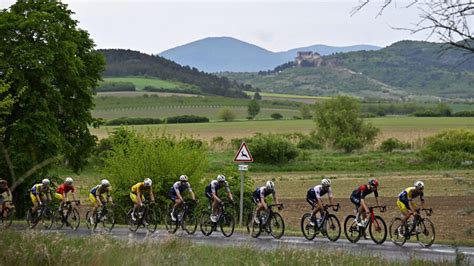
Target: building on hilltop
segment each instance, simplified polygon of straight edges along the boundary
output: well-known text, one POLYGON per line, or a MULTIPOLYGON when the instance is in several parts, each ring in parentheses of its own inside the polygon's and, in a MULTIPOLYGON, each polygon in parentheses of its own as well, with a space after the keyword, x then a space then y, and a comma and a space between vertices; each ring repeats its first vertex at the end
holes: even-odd
POLYGON ((295 65, 299 67, 318 67, 320 66, 322 62, 322 58, 320 54, 316 52, 308 51, 298 51, 295 60, 295 65))

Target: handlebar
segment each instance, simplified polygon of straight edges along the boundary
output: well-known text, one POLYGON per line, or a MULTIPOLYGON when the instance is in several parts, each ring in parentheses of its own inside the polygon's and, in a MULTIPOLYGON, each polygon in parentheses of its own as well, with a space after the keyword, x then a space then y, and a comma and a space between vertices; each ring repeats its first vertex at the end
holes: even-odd
POLYGON ((334 211, 336 212, 340 210, 340 208, 341 208, 339 203, 335 205, 334 204, 332 205, 328 204, 324 205, 324 208, 327 209, 331 207, 336 207, 336 209, 334 211))
POLYGON ((379 206, 375 206, 369 207, 370 212, 371 211, 374 209, 375 209, 379 208, 380 210, 380 212, 385 212, 386 210, 386 206, 378 205, 379 206))
POLYGON ((271 204, 266 206, 271 209, 271 208, 276 207, 283 209, 284 207, 282 203, 278 204, 271 204))
POLYGON ((417 211, 415 212, 419 213, 421 211, 425 211, 427 216, 431 216, 433 213, 433 212, 432 208, 419 208, 415 210, 417 211))

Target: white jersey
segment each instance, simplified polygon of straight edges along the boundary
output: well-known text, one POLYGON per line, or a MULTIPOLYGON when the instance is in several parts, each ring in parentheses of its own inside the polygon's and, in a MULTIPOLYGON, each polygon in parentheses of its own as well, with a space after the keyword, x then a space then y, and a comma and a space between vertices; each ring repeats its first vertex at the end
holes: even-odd
POLYGON ((226 181, 223 182, 223 185, 222 185, 216 180, 212 180, 210 184, 211 191, 212 193, 216 193, 216 189, 217 190, 224 186, 227 192, 230 192, 230 190, 228 182, 226 181))
POLYGON ((178 181, 173 184, 173 188, 176 194, 177 193, 179 192, 180 194, 185 191, 184 190, 188 189, 190 193, 191 192, 192 192, 191 186, 190 186, 189 182, 183 184, 179 181, 178 181))
POLYGON ((324 188, 322 185, 318 185, 313 188, 315 192, 317 200, 323 196, 327 193, 329 197, 333 197, 333 195, 331 187, 324 188))

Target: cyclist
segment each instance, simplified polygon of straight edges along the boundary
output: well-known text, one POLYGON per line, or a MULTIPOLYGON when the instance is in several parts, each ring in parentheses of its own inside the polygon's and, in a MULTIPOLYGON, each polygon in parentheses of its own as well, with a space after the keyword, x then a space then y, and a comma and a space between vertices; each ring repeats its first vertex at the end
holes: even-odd
POLYGON ((277 197, 276 198, 275 186, 273 181, 267 181, 265 186, 260 187, 256 189, 253 193, 252 197, 252 201, 257 205, 254 218, 255 223, 259 223, 259 219, 261 210, 265 209, 265 210, 269 209, 265 201, 265 197, 271 194, 272 194, 273 200, 277 203, 275 204, 279 204, 277 197))
POLYGON ((142 206, 143 206, 143 202, 145 199, 143 194, 148 192, 150 199, 150 201, 153 202, 155 201, 154 196, 152 190, 152 180, 149 178, 145 178, 143 182, 139 182, 132 186, 131 188, 130 197, 134 205, 132 213, 132 220, 136 221, 135 213, 136 209, 137 209, 142 206))
POLYGON ((11 196, 11 192, 8 186, 8 182, 5 180, 1 179, 0 182, 0 204, 2 207, 1 209, 3 217, 6 217, 7 213, 4 211, 6 206, 4 201, 3 194, 6 193, 8 198, 12 197, 11 196))
POLYGON ((378 198, 378 192, 377 190, 379 183, 377 179, 370 179, 368 183, 360 186, 352 192, 350 199, 352 203, 356 206, 357 212, 357 222, 358 226, 364 226, 362 220, 365 220, 369 211, 369 210, 365 202, 365 197, 373 192, 376 200, 377 205, 379 205, 378 198), (363 219, 360 219, 361 214, 363 219))
POLYGON ((216 180, 212 180, 208 186, 206 186, 205 191, 205 195, 212 203, 212 213, 210 217, 211 221, 213 222, 217 222, 217 213, 216 215, 217 204, 221 202, 221 199, 218 197, 217 192, 220 188, 224 186, 226 190, 229 200, 233 202, 233 197, 228 184, 224 175, 218 175, 216 180))
MULTIPOLYGON (((323 203, 321 198, 326 194, 328 194, 330 204, 333 205, 333 193, 331 187, 331 182, 329 179, 326 178, 322 179, 321 184, 311 188, 308 190, 306 199, 313 209, 310 225, 314 226, 317 220, 315 215, 323 209, 323 203)), ((335 206, 332 210, 336 210, 335 206)))
POLYGON ((110 182, 106 179, 102 179, 99 185, 98 185, 94 187, 90 190, 89 199, 94 207, 93 208, 92 214, 90 218, 90 222, 93 224, 95 223, 94 220, 95 215, 97 212, 98 207, 102 207, 103 206, 108 202, 112 203, 113 204, 112 198, 110 194, 111 190, 110 182), (106 197, 102 196, 106 193, 106 197))
POLYGON ((398 196, 397 205, 404 216, 402 219, 402 224, 406 224, 406 222, 409 218, 414 212, 416 208, 416 204, 412 201, 419 196, 420 198, 422 208, 424 208, 424 192, 423 194, 424 187, 424 183, 421 181, 417 181, 414 183, 414 187, 409 187, 402 191, 398 196))
POLYGON ((73 200, 76 200, 75 192, 76 190, 74 186, 73 185, 73 180, 71 177, 67 177, 64 182, 64 183, 57 187, 55 195, 55 198, 61 201, 59 207, 58 211, 62 214, 62 210, 66 205, 67 197, 67 193, 70 192, 72 196, 73 200))
POLYGON ((32 213, 32 214, 36 214, 37 211, 40 205, 42 205, 44 200, 49 201, 51 201, 51 197, 50 180, 46 178, 44 179, 43 179, 41 183, 35 184, 32 188, 30 192, 30 197, 33 204, 32 213))
POLYGON ((172 212, 170 213, 172 221, 176 221, 176 208, 180 206, 184 201, 182 196, 181 194, 187 189, 190 193, 193 200, 194 201, 196 201, 195 194, 194 194, 188 181, 188 176, 186 175, 181 175, 179 179, 181 180, 176 182, 175 182, 171 188, 169 192, 169 196, 170 198, 174 203, 174 205, 172 209, 172 212))

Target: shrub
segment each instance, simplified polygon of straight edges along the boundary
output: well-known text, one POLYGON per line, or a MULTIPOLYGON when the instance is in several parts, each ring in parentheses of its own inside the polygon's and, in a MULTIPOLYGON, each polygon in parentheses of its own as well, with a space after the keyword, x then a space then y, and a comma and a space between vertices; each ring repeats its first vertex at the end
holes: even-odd
POLYGON ((360 149, 364 146, 363 145, 360 139, 355 136, 351 135, 349 136, 340 138, 336 144, 335 145, 336 148, 342 149, 346 152, 351 152, 355 150, 360 149))
POLYGON ((472 167, 474 159, 474 132, 465 130, 453 130, 449 131, 446 131, 424 139, 426 144, 421 151, 422 158, 427 161, 445 163, 458 166, 463 165, 472 167))
POLYGON ((166 118, 165 122, 169 124, 180 123, 202 123, 209 122, 209 119, 206 117, 197 116, 193 115, 180 115, 182 116, 178 116, 170 117, 166 118))
POLYGON ((460 111, 455 113, 451 116, 460 117, 474 117, 474 111, 460 111))
POLYGON ((271 119, 272 118, 276 120, 282 119, 283 117, 284 116, 279 113, 272 113, 271 115, 271 119))
POLYGON ((232 121, 236 118, 236 114, 230 109, 228 108, 224 108, 220 110, 218 115, 220 119, 221 119, 226 122, 232 121))
POLYGON ((188 88, 159 88, 152 86, 145 86, 143 89, 143 91, 152 92, 163 92, 174 93, 193 94, 202 94, 198 89, 188 88))
POLYGON ((253 137, 249 143, 249 149, 250 149, 255 161, 260 163, 275 164, 282 164, 287 162, 297 157, 298 155, 298 151, 295 145, 281 135, 267 134, 268 135, 259 134, 253 137))
POLYGON ((319 140, 317 136, 314 132, 309 135, 308 136, 304 135, 302 137, 299 141, 297 145, 298 148, 303 149, 309 150, 310 149, 322 149, 323 147, 322 143, 320 139, 319 140))
POLYGON ((161 119, 157 118, 129 118, 123 117, 116 119, 110 120, 105 123, 105 125, 109 126, 124 125, 137 125, 156 124, 160 124, 162 123, 161 119))
POLYGON ((381 144, 379 149, 385 152, 391 152, 394 150, 398 149, 403 150, 408 149, 412 146, 408 143, 405 143, 395 138, 391 138, 384 140, 381 144))
POLYGON ((105 92, 124 91, 136 91, 136 88, 134 84, 130 82, 104 82, 99 85, 99 87, 94 91, 99 92, 105 92))

